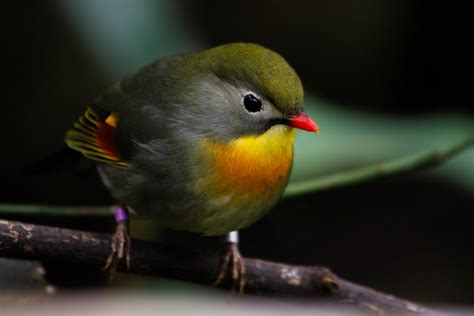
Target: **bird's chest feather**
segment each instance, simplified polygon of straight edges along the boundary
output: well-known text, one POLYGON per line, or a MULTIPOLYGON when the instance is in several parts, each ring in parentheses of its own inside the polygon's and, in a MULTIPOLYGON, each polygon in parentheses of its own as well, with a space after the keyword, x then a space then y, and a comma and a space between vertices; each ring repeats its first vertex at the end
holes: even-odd
POLYGON ((206 191, 217 198, 240 196, 243 199, 257 197, 265 198, 269 194, 282 190, 286 183, 292 165, 294 130, 285 126, 274 126, 265 133, 258 136, 244 136, 226 144, 219 143, 206 139, 203 144, 203 152, 208 161, 208 174, 199 185, 205 186, 206 191))
POLYGON ((190 190, 194 193, 196 204, 192 212, 188 214, 179 227, 192 231, 201 232, 207 235, 219 235, 249 226, 269 211, 279 199, 286 185, 292 164, 294 132, 292 128, 285 126, 274 126, 265 133, 259 136, 245 136, 225 144, 206 139, 202 141, 199 158, 194 163, 190 190))

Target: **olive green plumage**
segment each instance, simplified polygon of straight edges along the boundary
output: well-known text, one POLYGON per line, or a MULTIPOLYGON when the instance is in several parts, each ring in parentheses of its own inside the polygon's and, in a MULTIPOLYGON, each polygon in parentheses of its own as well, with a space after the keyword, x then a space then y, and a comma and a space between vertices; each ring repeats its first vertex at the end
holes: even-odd
POLYGON ((245 81, 251 86, 256 88, 279 109, 284 112, 296 112, 300 110, 303 99, 303 88, 300 79, 292 67, 278 54, 259 45, 244 43, 234 43, 207 50, 201 53, 202 62, 204 67, 208 67, 219 76, 228 80, 245 81))
POLYGON ((122 80, 97 99, 95 104, 117 116, 116 143, 120 155, 130 168, 120 169, 106 163, 98 163, 98 168, 104 182, 116 200, 140 214, 155 216, 161 224, 167 227, 192 231, 212 235, 222 234, 249 226, 270 210, 280 197, 286 184, 291 166, 292 127, 288 126, 289 119, 302 112, 303 90, 300 79, 295 72, 280 55, 259 45, 243 43, 234 43, 220 46, 206 50, 163 59, 122 80), (261 182, 264 189, 257 193, 225 190, 215 181, 226 172, 216 170, 217 160, 226 162, 230 168, 236 160, 243 171, 234 178, 255 176, 244 172, 258 170, 263 176, 274 179, 260 170, 265 170, 265 163, 280 162, 285 159, 282 169, 277 165, 271 167, 284 173, 276 178, 274 186, 265 179, 254 179, 261 182), (261 109, 249 112, 243 100, 251 93, 261 104, 261 109), (254 144, 261 144, 271 149, 270 157, 265 156, 265 149, 255 148, 254 144), (262 165, 257 170, 252 165, 255 151, 261 156, 255 156, 262 165), (249 153, 245 151, 245 146, 250 146, 249 153), (261 135, 271 135, 265 138, 261 135))

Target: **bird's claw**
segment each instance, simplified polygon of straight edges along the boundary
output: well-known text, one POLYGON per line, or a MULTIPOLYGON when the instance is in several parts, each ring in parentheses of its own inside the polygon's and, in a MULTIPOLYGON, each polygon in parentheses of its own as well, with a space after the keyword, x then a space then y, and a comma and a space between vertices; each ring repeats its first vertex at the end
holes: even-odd
POLYGON ((116 230, 112 238, 111 247, 111 251, 106 261, 106 265, 102 268, 110 273, 110 279, 112 279, 115 274, 117 270, 118 265, 124 262, 127 270, 131 269, 130 268, 130 252, 131 240, 129 234, 129 226, 128 221, 117 222, 116 230))
POLYGON ((221 258, 220 268, 219 273, 216 280, 212 286, 219 286, 225 278, 227 274, 229 266, 229 264, 231 269, 232 287, 232 292, 237 292, 237 288, 239 294, 243 294, 245 286, 245 266, 237 245, 234 243, 227 243, 225 249, 221 258))

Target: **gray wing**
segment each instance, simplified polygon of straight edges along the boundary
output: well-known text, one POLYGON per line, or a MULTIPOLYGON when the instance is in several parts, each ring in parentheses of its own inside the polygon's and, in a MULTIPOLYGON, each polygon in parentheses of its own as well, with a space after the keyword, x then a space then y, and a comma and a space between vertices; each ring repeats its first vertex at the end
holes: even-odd
POLYGON ((196 145, 182 121, 177 121, 174 112, 177 106, 167 101, 168 95, 160 89, 168 85, 167 80, 158 79, 170 74, 157 70, 164 67, 160 62, 145 68, 136 74, 126 78, 113 86, 96 101, 97 106, 117 116, 116 133, 116 139, 118 151, 130 167, 125 169, 120 169, 104 164, 99 165, 99 171, 104 182, 116 199, 132 208, 139 213, 151 213, 163 210, 169 209, 169 205, 176 205, 180 208, 187 209, 183 204, 183 196, 189 196, 192 192, 188 192, 191 179, 189 173, 189 163, 193 161, 192 152, 196 145))

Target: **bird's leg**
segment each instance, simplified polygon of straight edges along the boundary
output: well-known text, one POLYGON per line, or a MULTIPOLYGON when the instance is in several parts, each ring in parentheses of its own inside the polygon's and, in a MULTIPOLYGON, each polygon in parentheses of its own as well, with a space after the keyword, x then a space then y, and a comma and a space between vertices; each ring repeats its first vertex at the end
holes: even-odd
POLYGON ((129 234, 129 212, 125 206, 121 206, 116 208, 115 212, 116 230, 112 238, 111 251, 106 261, 106 263, 103 269, 110 272, 110 279, 112 279, 117 269, 118 264, 124 260, 126 265, 127 271, 130 266, 130 252, 131 240, 129 234))
POLYGON ((245 268, 243 260, 238 248, 239 238, 238 231, 232 231, 225 236, 225 242, 220 264, 219 273, 216 280, 213 285, 217 286, 225 279, 230 264, 230 269, 232 281, 232 289, 234 292, 238 289, 239 294, 243 294, 245 285, 245 268))

